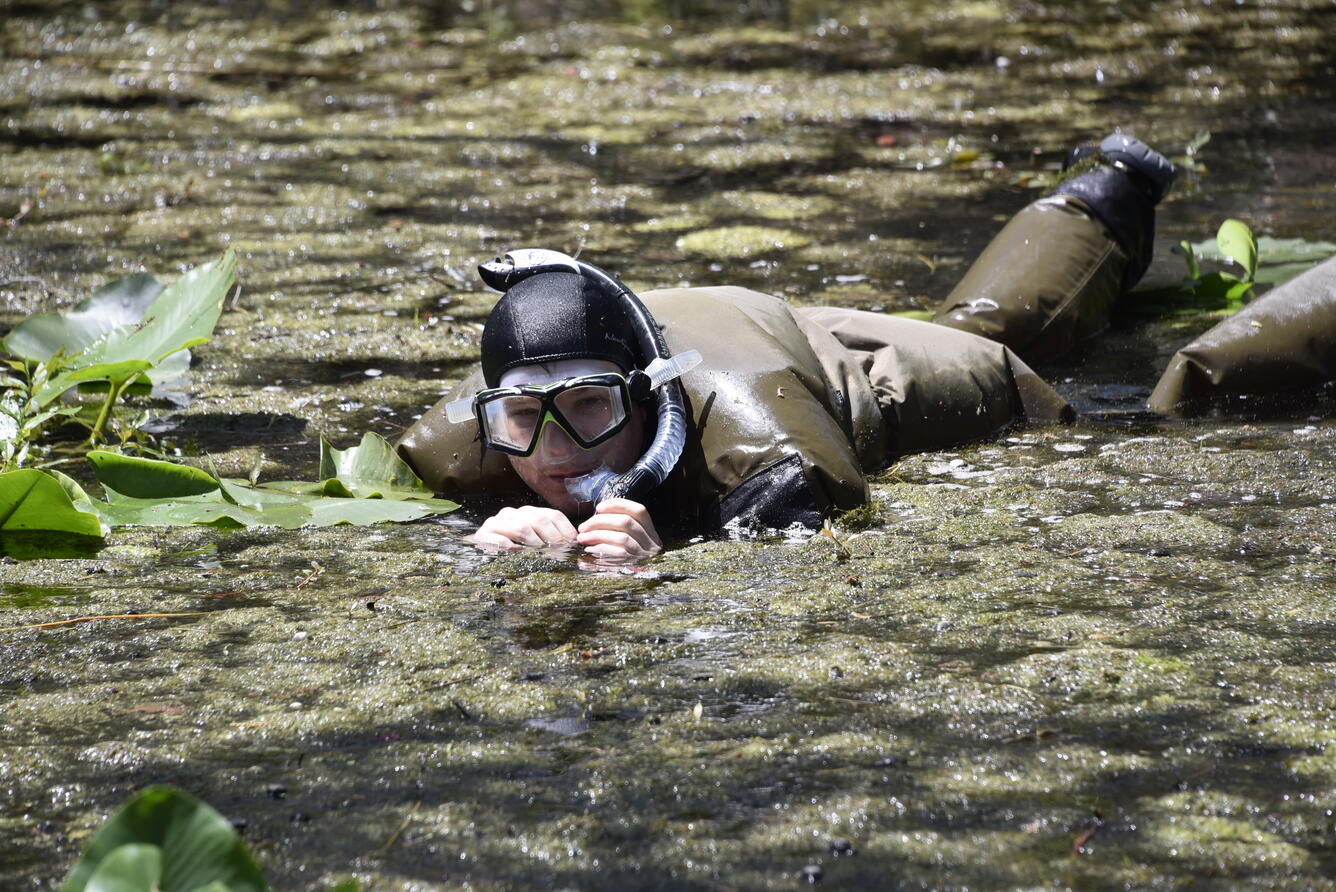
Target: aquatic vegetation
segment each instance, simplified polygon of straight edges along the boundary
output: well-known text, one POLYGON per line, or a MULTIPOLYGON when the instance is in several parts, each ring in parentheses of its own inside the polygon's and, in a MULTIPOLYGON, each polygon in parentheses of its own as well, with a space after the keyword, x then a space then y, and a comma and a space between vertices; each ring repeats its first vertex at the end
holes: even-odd
POLYGON ((61 892, 102 892, 106 890, 157 890, 164 892, 265 892, 270 889, 261 869, 231 824, 209 805, 184 792, 167 786, 150 786, 126 803, 94 836, 66 880, 61 892))
POLYGON ((458 504, 435 497, 382 437, 368 432, 359 446, 339 451, 322 439, 319 482, 283 481, 261 484, 219 477, 199 469, 172 463, 100 451, 88 455, 107 497, 106 503, 94 503, 100 514, 112 525, 180 525, 199 524, 228 528, 263 525, 291 529, 347 523, 362 525, 391 521, 407 521, 455 510, 458 504))
POLYGON ((1257 243, 1249 227, 1237 219, 1227 219, 1221 225, 1214 240, 1219 257, 1242 267, 1244 273, 1242 277, 1221 271, 1202 274, 1196 252, 1198 248, 1206 248, 1205 244, 1196 245, 1183 240, 1175 251, 1183 256, 1187 265, 1189 286, 1194 296, 1209 299, 1222 297, 1227 307, 1239 308, 1252 298, 1258 259, 1257 243))
MULTIPOLYGON (((104 527, 87 496, 78 485, 67 477, 34 469, 20 469, 0 475, 0 554, 24 553, 28 539, 43 534, 56 534, 67 541, 71 538, 99 540, 104 534, 104 527)), ((41 555, 51 553, 39 546, 36 550, 41 555)))
POLYGON ((810 238, 793 231, 769 227, 743 225, 695 231, 679 238, 677 244, 685 251, 721 260, 745 258, 791 249, 801 248, 811 242, 810 238))
POLYGON ((252 526, 273 526, 286 529, 347 523, 357 525, 408 521, 456 510, 458 504, 435 497, 382 437, 368 432, 358 446, 339 451, 322 439, 319 482, 281 481, 261 484, 225 478, 191 466, 100 450, 90 451, 88 458, 105 493, 105 501, 92 499, 76 481, 58 472, 25 468, 0 474, 0 553, 20 557, 64 556, 71 535, 86 540, 101 540, 107 527, 206 525, 225 529, 252 526))
POLYGON ((1300 238, 1276 239, 1268 237, 1256 238, 1248 225, 1232 217, 1221 224, 1214 239, 1197 242, 1183 240, 1171 250, 1184 258, 1187 276, 1180 282, 1169 286, 1133 291, 1129 296, 1136 311, 1160 315, 1169 312, 1197 313, 1206 310, 1236 312, 1254 298, 1256 285, 1277 285, 1295 276, 1336 252, 1336 244, 1322 241, 1311 242, 1300 238), (1202 259, 1236 265, 1242 270, 1242 276, 1223 270, 1202 271, 1202 259))
POLYGON ((288 481, 260 485, 222 478, 194 467, 102 450, 87 453, 107 500, 93 501, 76 481, 62 474, 22 468, 45 425, 54 419, 78 420, 90 429, 88 438, 75 452, 100 444, 113 429, 124 448, 139 434, 138 423, 115 420, 115 411, 123 395, 176 381, 190 368, 189 348, 208 341, 221 314, 224 299, 235 283, 236 253, 229 249, 218 260, 198 266, 169 286, 142 272, 108 283, 69 312, 34 315, 22 320, 2 341, 13 374, 0 377, 0 486, 0 553, 33 557, 65 555, 70 536, 86 541, 102 539, 106 526, 204 524, 222 527, 269 525, 286 528, 412 520, 458 508, 455 503, 436 499, 382 437, 368 433, 358 447, 340 451, 321 440, 320 479, 315 483, 288 481), (53 405, 63 397, 98 383, 106 389, 101 402, 53 405), (43 534, 63 537, 65 542, 42 541, 43 534))
POLYGON ((236 254, 231 249, 216 260, 196 267, 166 287, 150 274, 137 274, 108 283, 67 313, 39 314, 24 319, 0 341, 10 373, 0 378, 0 471, 22 466, 47 424, 56 419, 76 421, 88 428, 87 447, 104 442, 113 431, 123 446, 135 437, 139 425, 118 420, 115 413, 122 397, 179 379, 190 366, 189 348, 208 341, 222 311, 223 301, 235 283, 236 254), (106 393, 100 402, 57 404, 60 399, 94 388, 106 393))

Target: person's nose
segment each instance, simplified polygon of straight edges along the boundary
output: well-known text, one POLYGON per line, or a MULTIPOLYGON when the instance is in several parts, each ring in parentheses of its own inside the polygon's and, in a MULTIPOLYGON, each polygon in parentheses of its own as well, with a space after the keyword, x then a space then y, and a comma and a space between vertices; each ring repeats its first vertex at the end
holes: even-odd
POLYGON ((548 421, 541 432, 536 454, 544 462, 554 464, 567 459, 581 449, 561 426, 553 421, 548 421))

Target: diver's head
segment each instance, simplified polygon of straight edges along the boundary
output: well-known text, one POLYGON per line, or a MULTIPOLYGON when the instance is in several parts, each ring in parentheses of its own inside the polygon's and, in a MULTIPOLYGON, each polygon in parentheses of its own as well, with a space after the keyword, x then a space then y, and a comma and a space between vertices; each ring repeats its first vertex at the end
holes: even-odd
POLYGON ((577 511, 578 499, 569 492, 568 483, 604 469, 617 475, 629 469, 644 451, 647 414, 638 402, 649 394, 644 390, 632 397, 626 376, 640 366, 635 332, 622 298, 602 284, 578 273, 556 271, 536 274, 512 285, 492 309, 482 335, 481 359, 486 385, 497 392, 495 400, 482 393, 479 408, 488 445, 508 454, 511 465, 527 486, 551 505, 565 511, 577 511))
POLYGON ((509 288, 494 307, 486 323, 481 339, 481 364, 488 387, 500 387, 503 374, 516 366, 573 359, 588 359, 612 362, 622 374, 643 367, 633 324, 623 300, 603 284, 574 272, 545 272, 528 277, 509 288))
POLYGON ((662 333, 642 302, 624 285, 600 268, 552 250, 522 249, 480 265, 479 271, 487 285, 504 292, 489 316, 481 338, 481 363, 486 389, 448 403, 445 414, 453 424, 476 418, 484 446, 505 453, 526 483, 552 505, 568 512, 612 494, 637 499, 664 480, 681 455, 686 435, 686 418, 680 389, 673 380, 702 361, 697 350, 670 355, 662 333), (649 404, 656 409, 651 422, 649 404))
POLYGON ((581 509, 583 500, 571 490, 578 481, 598 472, 622 473, 630 468, 644 451, 648 416, 644 405, 629 398, 622 367, 608 360, 590 359, 568 359, 514 366, 500 377, 498 393, 509 394, 483 404, 482 411, 493 447, 504 450, 513 469, 529 489, 553 507, 571 514, 581 509))

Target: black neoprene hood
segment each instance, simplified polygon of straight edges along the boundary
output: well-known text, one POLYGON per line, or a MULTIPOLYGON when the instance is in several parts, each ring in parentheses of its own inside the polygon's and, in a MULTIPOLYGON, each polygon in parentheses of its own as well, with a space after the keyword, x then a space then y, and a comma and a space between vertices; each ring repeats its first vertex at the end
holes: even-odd
POLYGON ((495 305, 486 323, 481 340, 481 363, 487 386, 496 387, 505 371, 520 365, 581 358, 607 360, 617 364, 624 372, 640 366, 637 355, 635 334, 622 300, 599 284, 577 273, 545 272, 524 279, 510 288, 495 305))

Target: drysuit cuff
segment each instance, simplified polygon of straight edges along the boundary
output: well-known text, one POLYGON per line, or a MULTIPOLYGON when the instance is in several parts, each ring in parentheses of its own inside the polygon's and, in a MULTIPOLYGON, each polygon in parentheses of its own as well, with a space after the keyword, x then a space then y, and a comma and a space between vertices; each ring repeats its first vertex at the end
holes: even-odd
POLYGON ((1130 259, 1123 278, 1122 289, 1127 291, 1138 282, 1149 266, 1153 250, 1154 232, 1154 203, 1143 182, 1144 178, 1134 172, 1112 167, 1101 166, 1077 175, 1060 185, 1049 194, 1073 196, 1085 203, 1090 213, 1106 227, 1130 259))

